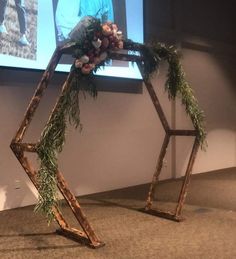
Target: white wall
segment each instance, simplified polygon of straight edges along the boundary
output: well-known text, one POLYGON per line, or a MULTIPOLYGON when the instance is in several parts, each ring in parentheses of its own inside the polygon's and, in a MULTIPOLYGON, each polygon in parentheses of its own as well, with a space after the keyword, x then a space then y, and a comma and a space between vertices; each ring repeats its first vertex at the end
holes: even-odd
MULTIPOLYGON (((236 165, 235 160, 235 151, 236 143, 235 139, 236 133, 236 126, 234 118, 236 114, 236 107, 235 103, 236 93, 234 86, 235 82, 233 67, 230 60, 225 56, 218 56, 211 53, 189 49, 183 49, 182 52, 184 57, 182 62, 186 72, 188 80, 191 84, 199 101, 200 107, 204 110, 206 118, 207 140, 208 146, 206 151, 200 150, 197 157, 196 162, 194 166, 193 173, 207 172, 221 168, 233 167, 236 165)), ((192 141, 190 138, 182 137, 177 139, 177 158, 176 177, 183 175, 183 173, 188 161, 187 156, 190 152, 192 141)), ((190 120, 186 118, 183 107, 177 101, 177 127, 191 127, 190 120)))

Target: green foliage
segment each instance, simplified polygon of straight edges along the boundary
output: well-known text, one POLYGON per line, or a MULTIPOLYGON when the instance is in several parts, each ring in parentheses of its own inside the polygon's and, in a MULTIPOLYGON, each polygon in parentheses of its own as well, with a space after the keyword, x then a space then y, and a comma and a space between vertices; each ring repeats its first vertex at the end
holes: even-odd
POLYGON ((66 84, 63 92, 59 98, 58 102, 41 136, 40 142, 37 148, 38 156, 41 162, 39 171, 37 175, 37 181, 39 188, 39 196, 38 203, 35 208, 35 211, 45 214, 49 222, 54 218, 52 208, 56 205, 58 208, 57 185, 56 173, 58 170, 57 154, 61 152, 65 141, 67 122, 76 127, 82 128, 80 121, 79 96, 80 90, 84 90, 85 84, 83 81, 87 81, 86 88, 92 96, 96 97, 96 90, 87 78, 86 79, 75 73, 72 73, 73 75, 71 79, 66 84))
POLYGON ((155 53, 163 60, 167 61, 169 65, 167 76, 167 79, 165 85, 168 95, 170 99, 175 99, 177 95, 181 99, 182 103, 185 107, 186 112, 188 116, 190 116, 194 126, 198 133, 197 138, 202 148, 204 149, 206 145, 206 133, 204 127, 204 113, 200 108, 197 100, 194 95, 192 88, 186 80, 184 71, 180 61, 180 58, 176 49, 172 46, 168 47, 162 44, 153 44, 155 45, 150 47, 152 48, 154 53, 155 53))
POLYGON ((145 45, 137 43, 127 40, 124 45, 126 49, 130 49, 134 51, 139 51, 143 59, 144 72, 144 79, 148 81, 153 74, 158 71, 159 65, 162 60, 167 62, 169 66, 166 80, 165 87, 168 93, 169 99, 175 99, 177 95, 181 100, 183 105, 185 106, 186 112, 190 117, 197 132, 198 133, 197 138, 203 150, 206 146, 206 133, 204 127, 204 113, 199 107, 198 103, 194 95, 192 88, 186 80, 184 71, 182 66, 180 62, 180 58, 178 53, 174 46, 166 46, 165 44, 157 43, 153 43, 149 45, 145 45))

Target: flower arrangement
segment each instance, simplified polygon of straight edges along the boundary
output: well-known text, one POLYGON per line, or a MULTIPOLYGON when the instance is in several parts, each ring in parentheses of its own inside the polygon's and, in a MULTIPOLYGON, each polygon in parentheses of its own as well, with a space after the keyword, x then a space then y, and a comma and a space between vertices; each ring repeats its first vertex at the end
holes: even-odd
POLYGON ((51 117, 44 129, 37 149, 38 156, 41 162, 40 168, 38 173, 39 199, 35 209, 42 212, 46 215, 49 222, 54 218, 53 207, 58 207, 57 190, 57 179, 56 174, 58 170, 57 156, 62 150, 63 145, 65 141, 66 127, 68 122, 78 128, 80 124, 79 93, 81 89, 90 90, 93 96, 96 96, 96 88, 83 88, 82 80, 86 82, 86 87, 91 85, 90 79, 93 75, 92 72, 105 65, 106 61, 110 58, 110 53, 124 49, 140 53, 140 57, 142 61, 144 80, 149 80, 152 74, 158 70, 160 61, 165 60, 169 65, 166 83, 166 90, 170 98, 174 99, 176 96, 180 97, 188 115, 189 115, 197 132, 197 138, 202 147, 204 147, 206 133, 203 125, 204 119, 204 114, 200 109, 197 101, 189 84, 185 79, 185 75, 181 65, 178 53, 173 46, 168 47, 163 44, 157 43, 149 45, 136 43, 129 40, 124 40, 121 32, 118 28, 116 24, 109 22, 103 24, 96 18, 89 16, 83 19, 70 33, 70 43, 74 43, 75 46, 73 55, 75 59, 71 69, 72 78, 67 83, 66 91, 62 93, 57 104, 56 110, 51 117))
POLYGON ((88 75, 97 68, 104 64, 107 59, 109 55, 109 51, 114 50, 112 51, 123 49, 123 37, 122 32, 118 29, 117 25, 111 22, 107 22, 103 24, 100 24, 99 20, 89 16, 84 18, 78 25, 70 34, 70 38, 77 43, 78 47, 75 53, 75 58, 74 67, 77 71, 84 75, 88 75), (85 27, 87 29, 81 29, 85 27))

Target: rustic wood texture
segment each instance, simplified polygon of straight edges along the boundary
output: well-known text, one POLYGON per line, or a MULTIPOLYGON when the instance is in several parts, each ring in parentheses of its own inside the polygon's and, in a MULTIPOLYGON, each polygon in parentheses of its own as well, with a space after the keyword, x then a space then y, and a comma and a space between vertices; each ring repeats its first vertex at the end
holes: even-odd
MULTIPOLYGON (((170 129, 169 125, 166 118, 152 84, 149 80, 145 79, 144 82, 161 123, 166 133, 150 188, 148 195, 146 207, 142 211, 149 214, 158 216, 177 221, 181 221, 181 214, 186 195, 192 169, 199 146, 196 136, 197 136, 196 130, 182 130, 170 129), (195 136, 195 140, 186 171, 185 177, 179 198, 175 213, 151 209, 154 197, 154 193, 163 164, 163 162, 170 139, 171 136, 195 136)), ((49 82, 53 75, 56 67, 63 53, 64 54, 72 54, 76 46, 73 44, 68 44, 62 47, 58 47, 55 51, 29 104, 21 124, 10 145, 12 150, 35 187, 38 189, 37 180, 36 182, 37 171, 32 167, 30 162, 25 155, 25 152, 36 152, 38 143, 23 143, 23 138, 33 118, 35 112, 39 105, 45 91, 48 86, 49 82)), ((58 233, 86 244, 94 248, 99 248, 105 244, 98 238, 82 210, 78 201, 74 195, 70 190, 64 178, 62 173, 58 171, 57 174, 58 188, 67 202, 83 231, 76 229, 70 227, 57 207, 53 209, 55 218, 61 229, 58 232, 58 233)), ((112 53, 111 57, 118 60, 137 62, 137 63, 142 74, 143 72, 142 59, 138 56, 119 53, 112 53)), ((73 72, 70 72, 66 80, 63 85, 61 93, 62 95, 66 90, 69 82, 73 76, 73 72)), ((49 119, 57 112, 59 99, 59 97, 50 115, 49 119)))
POLYGON ((184 203, 187 193, 187 189, 190 182, 190 177, 195 160, 199 147, 199 143, 196 136, 192 150, 187 167, 183 183, 179 197, 178 204, 176 208, 175 215, 179 217, 180 217, 184 203))
POLYGON ((169 211, 165 211, 158 209, 151 209, 151 208, 147 210, 146 208, 143 208, 138 211, 154 216, 157 216, 163 218, 171 220, 178 222, 180 222, 184 220, 184 218, 179 216, 174 213, 169 211))
POLYGON ((158 182, 159 175, 160 175, 163 164, 164 156, 165 158, 166 153, 170 138, 170 135, 166 134, 163 142, 162 147, 160 152, 159 157, 153 177, 150 187, 147 199, 146 207, 144 208, 147 210, 151 209, 152 205, 152 204, 154 197, 155 188, 158 182))
MULTIPOLYGON (((187 193, 187 189, 190 182, 190 178, 195 159, 199 148, 199 143, 197 139, 197 134, 198 134, 197 130, 172 129, 170 129, 165 115, 152 84, 149 79, 144 79, 144 81, 144 83, 147 89, 154 106, 164 129, 166 133, 157 164, 149 190, 145 208, 145 212, 154 215, 162 217, 176 221, 181 221, 182 219, 181 214, 187 193), (169 142, 171 136, 191 136, 195 137, 195 139, 184 178, 181 190, 179 196, 177 205, 174 213, 165 212, 158 209, 154 210, 152 209, 152 205, 154 198, 155 191, 157 187, 158 179, 161 172, 163 166, 163 162, 169 142)), ((139 59, 137 63, 141 73, 144 78, 143 67, 139 59)))
MULTIPOLYGON (((22 122, 16 134, 12 140, 11 144, 11 148, 17 158, 30 179, 38 190, 38 187, 36 178, 37 172, 31 165, 28 159, 25 155, 25 152, 36 152, 38 143, 22 143, 23 138, 28 128, 43 96, 44 92, 48 86, 49 82, 52 77, 56 67, 62 55, 67 48, 66 46, 61 48, 57 48, 54 53, 45 72, 44 73, 40 82, 29 104, 25 114, 22 122)), ((57 207, 54 208, 54 215, 56 220, 66 236, 75 238, 77 234, 77 240, 87 238, 87 242, 91 247, 95 248, 103 246, 105 244, 99 240, 91 226, 85 216, 81 209, 79 204, 75 197, 70 191, 61 173, 59 171, 57 174, 58 184, 58 188, 61 192, 65 198, 85 233, 84 233, 79 230, 75 231, 70 231, 74 234, 68 235, 70 229, 69 225, 63 217, 63 216, 57 207)), ((70 73, 68 76, 66 81, 63 85, 61 94, 63 94, 67 87, 69 81, 73 75, 70 73)), ((59 97, 51 113, 49 120, 54 113, 57 112, 59 97)))

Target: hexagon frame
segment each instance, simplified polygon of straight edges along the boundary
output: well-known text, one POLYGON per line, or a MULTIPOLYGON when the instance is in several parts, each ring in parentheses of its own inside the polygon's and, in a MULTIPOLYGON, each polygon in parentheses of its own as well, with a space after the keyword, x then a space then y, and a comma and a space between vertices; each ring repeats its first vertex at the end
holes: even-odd
MULTIPOLYGON (((193 166, 197 153, 199 147, 199 143, 197 139, 197 130, 181 130, 171 129, 169 126, 157 96, 151 83, 148 79, 144 79, 144 83, 147 89, 151 99, 165 132, 165 137, 162 146, 154 175, 152 181, 148 195, 146 207, 140 211, 177 221, 181 220, 181 214, 187 191, 193 166), (195 139, 184 179, 177 206, 174 213, 152 209, 152 204, 154 196, 154 191, 163 165, 163 161, 169 141, 171 136, 193 136, 195 139)), ((51 78, 60 59, 63 54, 72 54, 75 46, 71 44, 66 46, 57 47, 45 71, 29 104, 21 124, 16 134, 13 138, 10 146, 28 176, 38 191, 38 188, 36 178, 37 171, 32 167, 30 162, 25 155, 25 152, 37 152, 37 146, 39 142, 35 143, 23 143, 23 138, 31 122, 35 112, 48 85, 51 78)), ((53 208, 55 218, 61 229, 57 231, 57 232, 80 242, 84 242, 94 248, 102 247, 105 244, 98 238, 82 210, 79 203, 74 195, 70 190, 61 172, 57 171, 58 188, 64 197, 78 222, 81 226, 83 231, 70 227, 57 207, 53 208)), ((139 56, 116 53, 111 53, 110 57, 113 59, 136 62, 143 76, 143 65, 142 60, 139 56)), ((62 94, 67 88, 67 83, 73 74, 70 72, 62 88, 62 94)), ((58 100, 51 113, 50 117, 57 111, 58 100)))

